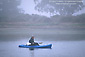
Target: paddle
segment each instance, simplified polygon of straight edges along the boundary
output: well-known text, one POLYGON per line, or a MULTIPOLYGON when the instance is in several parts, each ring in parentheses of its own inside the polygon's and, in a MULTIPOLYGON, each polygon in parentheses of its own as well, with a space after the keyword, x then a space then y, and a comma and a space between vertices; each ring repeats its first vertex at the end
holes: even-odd
MULTIPOLYGON (((27 42, 26 45, 31 45, 31 43, 27 42)), ((44 42, 40 42, 37 44, 42 44, 44 42)))
POLYGON ((44 42, 41 42, 37 44, 42 44, 44 42))

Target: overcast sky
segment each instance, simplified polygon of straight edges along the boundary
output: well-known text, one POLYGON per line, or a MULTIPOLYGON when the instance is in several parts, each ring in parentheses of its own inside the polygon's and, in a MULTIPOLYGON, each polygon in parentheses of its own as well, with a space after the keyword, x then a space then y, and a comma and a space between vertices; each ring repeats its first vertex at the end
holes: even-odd
POLYGON ((44 15, 49 17, 49 14, 45 13, 41 13, 34 9, 35 5, 34 0, 22 0, 21 6, 20 6, 25 12, 26 13, 31 14, 35 14, 44 15))
MULTIPOLYGON (((35 14, 44 15, 49 17, 50 15, 46 13, 40 13, 34 9, 35 5, 33 0, 22 0, 20 8, 21 7, 25 12, 26 13, 31 14, 35 14)), ((78 14, 85 13, 85 8, 80 11, 74 14, 78 14)), ((85 4, 85 0, 83 0, 84 6, 85 4)))

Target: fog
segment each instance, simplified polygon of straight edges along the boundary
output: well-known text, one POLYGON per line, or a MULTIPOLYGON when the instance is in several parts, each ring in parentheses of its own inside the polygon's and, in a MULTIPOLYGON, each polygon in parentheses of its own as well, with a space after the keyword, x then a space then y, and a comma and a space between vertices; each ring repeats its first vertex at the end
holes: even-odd
MULTIPOLYGON (((84 37, 85 32, 84 27, 85 29, 85 13, 78 15, 74 16, 73 14, 80 11, 84 8, 85 8, 84 2, 82 2, 82 0, 77 1, 73 2, 77 4, 70 4, 66 5, 66 3, 64 1, 61 3, 59 1, 55 0, 54 2, 50 0, 51 1, 47 0, 43 0, 39 1, 40 0, 35 0, 29 1, 31 0, 26 1, 22 0, 0 0, 0 7, 1 5, 0 10, 0 39, 3 40, 12 40, 12 39, 14 40, 26 38, 27 40, 30 36, 31 38, 31 35, 36 35, 34 36, 38 39, 36 40, 56 40, 56 41, 60 40, 58 41, 67 40, 65 41, 70 40, 84 40, 85 38, 84 39, 85 35, 84 37), (38 13, 47 13, 47 14, 43 16, 43 15, 39 14, 41 15, 37 14, 38 13), (29 13, 25 13, 26 11, 24 9, 28 10, 29 13), (48 14, 51 16, 49 17, 45 16, 48 14), (59 5, 55 4, 57 3, 60 3, 59 5), (65 4, 64 6, 62 5, 64 2, 65 4), (45 2, 47 3, 44 3, 45 2), (59 6, 61 7, 58 7, 59 6), (36 12, 37 10, 37 13, 36 12)), ((70 2, 68 3, 73 3, 71 2, 70 2)))
POLYGON ((27 0, 0 0, 0 46, 0 57, 37 57, 37 56, 41 57, 45 56, 43 57, 85 57, 85 44, 85 12, 84 7, 85 9, 85 3, 81 0, 73 2, 72 1, 74 0, 68 0, 70 1, 69 3, 65 3, 65 1, 68 2, 67 0, 60 0, 64 2, 61 3, 57 0, 31 0, 33 1, 27 0), (19 48, 18 45, 21 44, 26 44, 32 35, 34 35, 36 43, 37 42, 43 42, 43 45, 51 43, 52 45, 52 49, 36 49, 32 50, 24 48, 19 48), (62 5, 63 4, 65 5, 62 5), (3 55, 4 54, 6 55, 3 55))

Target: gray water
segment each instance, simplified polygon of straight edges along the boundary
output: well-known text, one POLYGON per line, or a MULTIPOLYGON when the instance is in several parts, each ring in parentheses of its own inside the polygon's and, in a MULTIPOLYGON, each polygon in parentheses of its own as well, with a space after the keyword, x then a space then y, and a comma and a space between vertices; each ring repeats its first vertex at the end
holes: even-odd
POLYGON ((5 29, 0 29, 0 57, 85 57, 85 31, 83 28, 82 30, 80 29, 76 30, 75 28, 75 30, 71 29, 32 29, 22 28, 24 29, 18 28, 13 29, 15 28, 3 28, 5 29), (50 43, 52 44, 52 48, 50 49, 39 49, 41 48, 37 49, 31 50, 28 48, 19 48, 18 45, 21 44, 26 44, 28 42, 29 38, 32 34, 33 35, 35 36, 35 41, 38 42, 43 42, 43 44, 50 44, 50 43))

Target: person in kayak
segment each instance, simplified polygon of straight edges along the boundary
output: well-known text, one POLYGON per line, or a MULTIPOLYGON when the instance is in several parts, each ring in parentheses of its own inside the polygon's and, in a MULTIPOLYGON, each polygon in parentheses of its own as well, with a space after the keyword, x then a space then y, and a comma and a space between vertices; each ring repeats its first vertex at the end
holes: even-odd
POLYGON ((39 45, 39 44, 35 42, 34 43, 34 39, 35 37, 33 35, 29 41, 30 44, 31 42, 31 46, 36 45, 40 46, 39 45))

